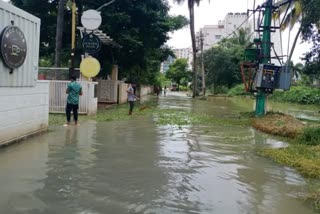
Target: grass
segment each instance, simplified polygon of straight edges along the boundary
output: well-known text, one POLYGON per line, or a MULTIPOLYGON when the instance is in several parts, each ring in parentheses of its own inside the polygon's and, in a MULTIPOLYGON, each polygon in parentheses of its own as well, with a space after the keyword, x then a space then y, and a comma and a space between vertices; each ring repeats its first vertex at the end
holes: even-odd
POLYGON ((303 176, 310 178, 320 178, 320 146, 309 146, 297 143, 294 143, 289 146, 290 147, 278 149, 265 149, 260 152, 260 154, 273 160, 278 163, 292 167, 298 170, 303 176))
POLYGON ((261 118, 256 118, 252 120, 252 126, 257 129, 266 133, 279 136, 291 138, 295 138, 299 136, 302 133, 305 126, 301 121, 291 116, 279 113, 268 113, 265 117, 261 118))
MULTIPOLYGON (((154 108, 155 103, 151 102, 146 102, 148 103, 140 104, 136 104, 132 117, 128 115, 129 106, 126 104, 116 105, 112 107, 102 108, 104 109, 99 109, 96 115, 91 116, 85 115, 79 115, 79 122, 83 121, 94 120, 101 122, 113 121, 118 120, 127 120, 139 115, 143 115, 150 114, 154 108)), ((65 114, 50 114, 49 117, 49 125, 61 125, 65 123, 66 122, 66 118, 65 114)))

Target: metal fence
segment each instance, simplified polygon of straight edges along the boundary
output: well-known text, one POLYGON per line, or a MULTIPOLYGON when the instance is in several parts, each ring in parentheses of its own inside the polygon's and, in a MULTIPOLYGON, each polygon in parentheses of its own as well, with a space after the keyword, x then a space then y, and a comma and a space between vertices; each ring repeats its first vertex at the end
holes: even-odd
MULTIPOLYGON (((49 86, 49 109, 50 113, 64 113, 65 111, 67 96, 66 91, 68 82, 70 81, 65 81, 51 80, 49 86)), ((82 81, 78 82, 81 84, 83 92, 83 96, 80 97, 79 104, 79 113, 82 114, 88 114, 89 112, 90 95, 89 90, 90 85, 86 82, 80 82, 82 81)))
MULTIPOLYGON (((38 79, 47 80, 69 80, 69 68, 63 68, 45 67, 39 67, 39 70, 38 79)), ((80 76, 80 72, 79 68, 75 68, 75 73, 74 73, 78 79, 80 76)))

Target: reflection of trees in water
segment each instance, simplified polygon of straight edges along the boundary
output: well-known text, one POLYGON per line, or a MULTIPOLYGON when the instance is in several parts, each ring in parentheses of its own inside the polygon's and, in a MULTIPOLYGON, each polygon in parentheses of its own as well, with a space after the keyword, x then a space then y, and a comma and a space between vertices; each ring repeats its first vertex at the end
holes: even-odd
POLYGON ((159 150, 158 145, 157 134, 152 121, 145 120, 121 122, 103 123, 98 125, 96 136, 97 142, 94 146, 97 159, 94 166, 88 172, 89 175, 96 175, 90 177, 91 181, 88 186, 88 190, 95 198, 89 199, 85 204, 89 207, 96 207, 96 210, 105 213, 111 213, 144 212, 156 206, 157 204, 156 200, 161 198, 162 187, 166 185, 167 179, 158 165, 159 159, 158 152, 159 150))

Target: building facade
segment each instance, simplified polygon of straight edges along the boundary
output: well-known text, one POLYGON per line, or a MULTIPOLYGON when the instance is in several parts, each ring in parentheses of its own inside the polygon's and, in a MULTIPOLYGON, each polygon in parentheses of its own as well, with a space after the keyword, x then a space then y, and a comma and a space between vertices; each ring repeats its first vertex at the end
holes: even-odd
MULTIPOLYGON (((206 25, 202 28, 199 30, 203 32, 204 38, 204 50, 206 50, 210 48, 222 40, 222 39, 227 37, 233 33, 247 18, 247 13, 228 13, 223 21, 219 21, 217 25, 206 25)), ((242 25, 243 28, 251 28, 252 30, 252 22, 249 21, 242 25)), ((199 36, 199 32, 198 31, 197 36, 199 36)))
POLYGON ((161 73, 165 73, 169 68, 169 67, 173 62, 174 64, 174 60, 175 60, 173 57, 169 56, 167 60, 161 63, 160 70, 161 73))

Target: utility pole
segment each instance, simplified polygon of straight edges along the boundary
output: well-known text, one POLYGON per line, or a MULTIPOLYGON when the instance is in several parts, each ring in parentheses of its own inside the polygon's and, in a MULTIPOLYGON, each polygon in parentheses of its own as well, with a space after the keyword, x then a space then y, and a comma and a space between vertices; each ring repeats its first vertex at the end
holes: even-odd
MULTIPOLYGON (((260 62, 260 63, 265 64, 266 64, 270 63, 271 59, 270 55, 271 41, 271 30, 272 18, 273 0, 267 0, 266 4, 265 2, 264 20, 263 33, 261 45, 262 49, 262 58, 260 62)), ((265 112, 266 100, 266 96, 267 96, 264 90, 263 89, 259 89, 257 94, 256 101, 256 116, 264 116, 265 112)))
POLYGON ((72 31, 71 46, 71 66, 69 72, 69 77, 73 76, 75 72, 74 73, 75 67, 75 49, 76 31, 76 4, 75 0, 73 0, 72 5, 72 28, 71 33, 72 31))
POLYGON ((203 96, 205 96, 206 87, 205 84, 205 76, 204 61, 204 55, 203 51, 204 39, 204 35, 202 31, 200 31, 200 41, 201 57, 201 62, 202 78, 202 86, 203 96))

